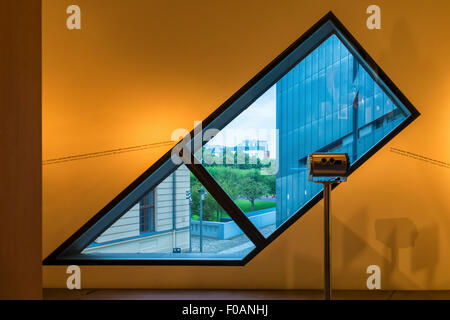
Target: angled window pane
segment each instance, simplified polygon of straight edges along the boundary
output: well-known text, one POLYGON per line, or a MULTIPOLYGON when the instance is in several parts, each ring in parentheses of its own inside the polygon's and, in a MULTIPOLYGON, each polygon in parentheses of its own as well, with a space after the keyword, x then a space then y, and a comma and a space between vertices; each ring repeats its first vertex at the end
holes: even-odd
POLYGON ((301 61, 210 140, 196 154, 205 167, 227 193, 246 214, 264 236, 268 236, 316 196, 323 186, 309 181, 306 166, 307 156, 314 152, 348 152, 352 165, 409 116, 408 111, 396 105, 342 43, 336 35, 332 35, 301 61))
POLYGON ((228 259, 242 259, 255 247, 242 231, 223 209, 206 190, 186 166, 182 165, 174 172, 153 189, 147 192, 141 199, 82 251, 82 254, 141 254, 143 258, 180 259, 201 259, 205 258, 228 259))

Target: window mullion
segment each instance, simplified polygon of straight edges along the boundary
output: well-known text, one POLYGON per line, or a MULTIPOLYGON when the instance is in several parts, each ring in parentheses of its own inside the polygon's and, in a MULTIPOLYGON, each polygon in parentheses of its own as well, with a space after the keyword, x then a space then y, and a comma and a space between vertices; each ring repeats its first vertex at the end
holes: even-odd
POLYGON ((200 164, 193 154, 191 163, 186 165, 189 169, 220 205, 236 223, 247 236, 255 245, 257 247, 262 247, 265 245, 266 239, 252 223, 243 212, 229 196, 216 181, 205 168, 204 166, 200 164))

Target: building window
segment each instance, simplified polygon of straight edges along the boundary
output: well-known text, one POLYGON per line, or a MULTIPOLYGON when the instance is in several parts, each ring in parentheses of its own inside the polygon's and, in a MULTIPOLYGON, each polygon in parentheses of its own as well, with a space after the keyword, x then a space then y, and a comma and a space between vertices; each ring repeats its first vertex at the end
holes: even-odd
POLYGON ((141 233, 155 232, 155 197, 154 190, 152 190, 142 198, 139 204, 139 210, 140 232, 141 233))
MULTIPOLYGON (((188 158, 197 158, 193 163, 174 163, 171 151, 158 161, 93 218, 70 239, 45 260, 44 264, 155 264, 244 265, 267 246, 299 218, 322 199, 320 185, 309 182, 305 164, 307 155, 314 152, 347 152, 351 161, 350 174, 354 171, 398 133, 419 116, 418 111, 374 62, 333 14, 329 13, 203 122, 202 130, 216 129, 214 135, 206 134, 209 139, 200 144, 192 142, 188 137, 176 146, 197 147, 188 158)), ((192 134, 197 138, 199 133, 194 130, 192 134)))

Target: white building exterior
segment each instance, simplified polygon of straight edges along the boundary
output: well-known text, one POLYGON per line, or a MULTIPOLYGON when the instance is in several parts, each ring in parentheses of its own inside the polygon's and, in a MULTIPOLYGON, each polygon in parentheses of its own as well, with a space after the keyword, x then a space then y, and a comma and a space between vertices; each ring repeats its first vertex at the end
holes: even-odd
POLYGON ((186 191, 190 190, 190 171, 183 165, 176 170, 173 174, 168 177, 154 189, 155 196, 154 203, 154 232, 145 233, 141 235, 140 228, 140 204, 138 203, 127 212, 100 236, 95 241, 95 245, 86 248, 82 253, 172 253, 174 248, 180 248, 183 253, 189 251, 190 243, 190 230, 189 201, 186 197, 186 191))

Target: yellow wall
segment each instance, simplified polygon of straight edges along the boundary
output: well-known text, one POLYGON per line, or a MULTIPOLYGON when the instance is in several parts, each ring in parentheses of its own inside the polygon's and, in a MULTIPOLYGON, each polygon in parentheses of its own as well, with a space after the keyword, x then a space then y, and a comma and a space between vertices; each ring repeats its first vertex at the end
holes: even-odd
MULTIPOLYGON (((450 186, 450 169, 396 154, 389 149, 395 147, 445 162, 450 160, 450 25, 448 19, 450 4, 449 0, 417 1, 308 0, 282 1, 205 0, 197 1, 46 0, 43 10, 43 159, 170 140, 171 131, 177 128, 192 129, 194 120, 202 120, 331 9, 423 115, 355 172, 350 179, 333 193, 334 288, 365 289, 366 267, 377 263, 382 269, 382 289, 450 289, 450 186), (82 12, 82 31, 68 31, 65 27, 65 8, 72 3, 80 5, 82 12), (370 31, 365 26, 365 10, 372 2, 382 7, 382 31, 370 31)), ((82 267, 82 287, 167 288, 322 288, 322 204, 319 204, 254 259, 246 267, 82 267)), ((43 257, 50 253, 164 153, 170 148, 161 148, 44 166, 43 257)), ((65 267, 44 267, 44 287, 65 287, 65 267)))

